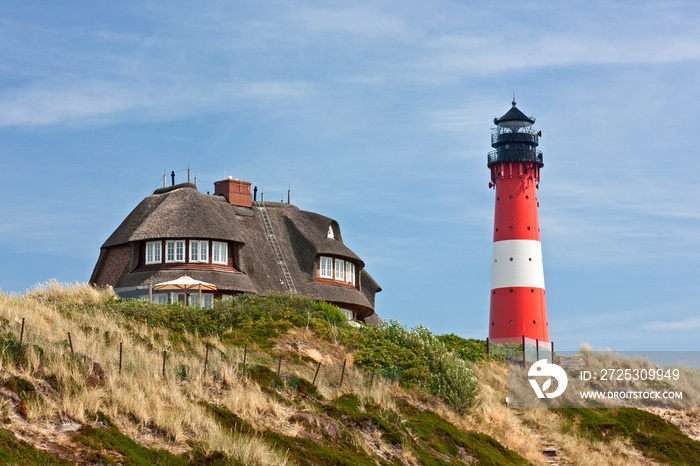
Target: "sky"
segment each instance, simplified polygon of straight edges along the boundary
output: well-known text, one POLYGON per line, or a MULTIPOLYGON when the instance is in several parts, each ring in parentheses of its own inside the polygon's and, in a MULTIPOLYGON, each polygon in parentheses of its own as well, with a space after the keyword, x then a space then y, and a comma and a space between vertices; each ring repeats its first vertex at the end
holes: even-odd
POLYGON ((366 268, 384 290, 376 298, 376 313, 410 327, 422 324, 439 334, 455 333, 466 338, 487 337, 495 198, 486 161, 494 119, 509 110, 514 93, 520 110, 535 117, 544 159, 538 196, 550 335, 558 350, 575 350, 585 341, 595 349, 634 350, 698 350, 700 329, 700 187, 693 174, 700 172, 696 122, 700 120, 700 3, 693 1, 382 1, 109 1, 4 1, 0 18, 0 290, 20 294, 53 278, 64 283, 88 282, 103 242, 142 199, 162 185, 163 173, 176 172, 176 182, 186 182, 188 167, 202 192, 213 191, 213 182, 231 176, 254 183, 270 201, 290 198, 300 208, 338 220, 344 243, 364 260, 366 268))

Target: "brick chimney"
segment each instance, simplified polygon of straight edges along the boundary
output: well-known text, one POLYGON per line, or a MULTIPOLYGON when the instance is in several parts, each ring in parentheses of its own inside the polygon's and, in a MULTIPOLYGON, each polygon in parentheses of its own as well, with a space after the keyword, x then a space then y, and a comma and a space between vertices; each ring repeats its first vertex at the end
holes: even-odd
POLYGON ((238 180, 228 176, 228 179, 215 182, 215 195, 223 195, 231 205, 247 207, 252 207, 251 182, 238 180))

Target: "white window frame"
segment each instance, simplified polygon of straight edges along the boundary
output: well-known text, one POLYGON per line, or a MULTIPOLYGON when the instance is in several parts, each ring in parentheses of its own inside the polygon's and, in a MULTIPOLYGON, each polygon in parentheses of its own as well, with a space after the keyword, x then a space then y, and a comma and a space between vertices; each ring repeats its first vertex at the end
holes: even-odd
POLYGON ((329 225, 327 236, 327 238, 331 239, 335 239, 334 231, 332 225, 329 225))
MULTIPOLYGON (((202 307, 209 309, 213 308, 214 298, 214 293, 202 293, 202 297, 203 305, 202 307)), ((188 298, 189 305, 196 307, 199 307, 199 294, 197 291, 193 290, 190 294, 188 298)))
POLYGON ((148 265, 153 264, 162 263, 162 241, 150 241, 146 243, 146 249, 145 264, 148 265))
POLYGON ((228 265, 228 242, 212 241, 212 250, 211 257, 214 264, 228 265))
POLYGON ((346 261, 346 283, 350 284, 355 285, 355 264, 349 261, 346 261))
POLYGON ((320 256, 319 273, 319 277, 324 278, 333 279, 333 258, 326 256, 320 256))
POLYGON ((185 263, 185 240, 166 240, 166 263, 185 263))
POLYGON ((189 245, 190 248, 189 253, 189 262, 194 263, 208 263, 208 241, 196 240, 190 240, 189 245))
POLYGON ((335 274, 335 280, 343 282, 345 278, 345 261, 341 259, 335 259, 335 264, 334 268, 335 274))

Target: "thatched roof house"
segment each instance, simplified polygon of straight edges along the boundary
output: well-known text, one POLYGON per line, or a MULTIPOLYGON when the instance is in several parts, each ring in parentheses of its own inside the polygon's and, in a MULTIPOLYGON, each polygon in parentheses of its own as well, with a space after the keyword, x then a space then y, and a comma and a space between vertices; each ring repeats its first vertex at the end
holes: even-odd
POLYGON ((156 190, 136 207, 102 246, 91 280, 95 285, 112 285, 119 296, 153 299, 160 302, 183 300, 184 293, 155 293, 151 286, 185 275, 217 285, 217 291, 203 294, 203 305, 209 305, 214 299, 246 292, 264 295, 291 292, 312 296, 338 305, 350 317, 361 321, 374 314, 374 297, 381 289, 364 268, 364 262, 343 244, 338 223, 328 217, 304 211, 290 204, 253 201, 250 191, 250 182, 229 179, 215 182, 215 195, 201 194, 193 183, 184 183, 156 190))

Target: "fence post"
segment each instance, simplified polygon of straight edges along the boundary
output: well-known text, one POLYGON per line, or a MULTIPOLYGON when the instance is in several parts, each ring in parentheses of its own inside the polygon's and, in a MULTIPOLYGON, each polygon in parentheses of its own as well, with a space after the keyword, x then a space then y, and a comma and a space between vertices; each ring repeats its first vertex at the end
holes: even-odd
POLYGON ((312 384, 314 384, 315 386, 315 382, 321 366, 321 362, 319 362, 317 368, 312 384))
POLYGON ((165 373, 166 359, 167 351, 164 350, 162 354, 163 354, 162 372, 162 377, 165 378, 165 373))
POLYGON ((119 375, 121 375, 122 369, 122 358, 123 342, 120 342, 119 353, 119 375))
POLYGON ((527 366, 526 365, 526 356, 525 341, 525 337, 526 336, 522 335, 522 342, 523 350, 522 348, 523 354, 523 367, 527 366))
POLYGON ((487 358, 490 357, 490 342, 489 337, 486 337, 486 352, 487 358))
POLYGON ((246 371, 246 367, 247 349, 247 343, 244 348, 243 368, 243 375, 245 376, 246 371))
POLYGON ((536 339, 536 360, 539 361, 539 339, 536 339))
POLYGON ((71 352, 71 356, 74 357, 74 351, 71 336, 70 332, 68 332, 68 336, 69 344, 71 352))
POLYGON ((341 374, 340 382, 339 387, 341 387, 344 379, 344 374, 346 366, 346 363, 347 359, 344 359, 343 366, 341 374))
POLYGON ((554 342, 550 342, 551 348, 551 355, 552 361, 550 362, 554 363, 555 352, 554 351, 554 342))
POLYGON ((375 374, 376 371, 373 371, 372 374, 370 382, 370 388, 369 386, 370 390, 372 387, 375 374))
POLYGON ((203 373, 203 377, 207 377, 206 376, 207 367, 208 363, 209 345, 207 343, 205 346, 206 350, 205 353, 205 357, 203 373))
POLYGON ((19 348, 20 353, 22 349, 24 331, 25 323, 25 318, 22 318, 21 329, 20 333, 19 348))
POLYGON ((281 366, 282 357, 280 354, 278 364, 277 376, 279 377, 280 376, 280 372, 281 366))

